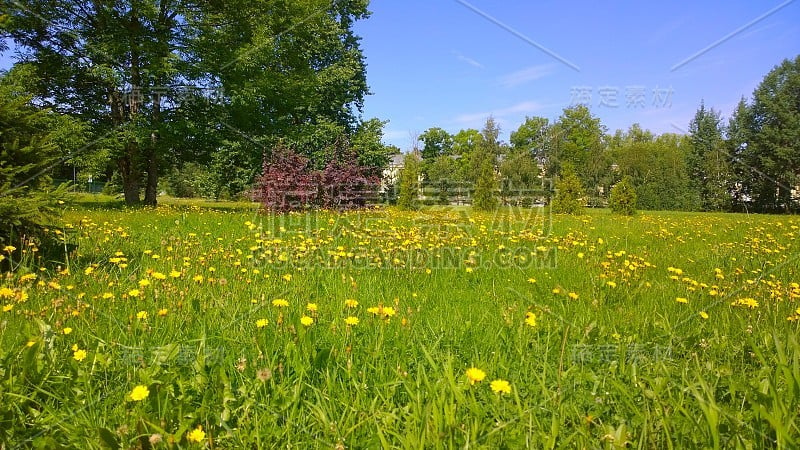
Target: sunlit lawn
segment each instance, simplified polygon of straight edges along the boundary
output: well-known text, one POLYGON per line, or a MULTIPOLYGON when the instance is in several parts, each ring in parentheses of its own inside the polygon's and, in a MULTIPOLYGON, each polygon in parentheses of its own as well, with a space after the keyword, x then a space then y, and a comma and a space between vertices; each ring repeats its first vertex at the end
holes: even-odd
POLYGON ((606 210, 587 210, 584 216, 552 216, 544 209, 505 209, 495 214, 479 214, 463 208, 402 212, 392 209, 350 213, 315 212, 277 216, 260 214, 251 204, 170 201, 155 210, 129 210, 94 196, 66 209, 61 233, 72 252, 61 266, 27 246, 23 265, 2 282, 0 329, 0 439, 6 446, 164 448, 171 446, 371 448, 381 447, 584 448, 631 446, 639 448, 734 447, 797 447, 800 409, 800 348, 797 344, 800 285, 797 242, 798 217, 644 212, 630 219, 613 216, 606 210), (29 273, 24 265, 43 266, 29 273))

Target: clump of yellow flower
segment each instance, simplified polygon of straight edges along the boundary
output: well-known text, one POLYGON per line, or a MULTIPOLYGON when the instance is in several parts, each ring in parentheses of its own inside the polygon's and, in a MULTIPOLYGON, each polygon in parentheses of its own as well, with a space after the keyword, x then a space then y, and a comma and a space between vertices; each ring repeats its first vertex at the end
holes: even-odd
POLYGON ((206 438, 206 433, 203 431, 202 426, 198 425, 195 429, 187 433, 187 439, 189 442, 198 443, 202 442, 206 438))
POLYGON ((512 390, 509 382, 505 380, 500 379, 496 379, 489 384, 493 392, 503 394, 510 394, 512 390))
POLYGON ((85 350, 81 349, 77 349, 77 347, 73 347, 73 358, 77 361, 79 362, 84 360, 87 356, 87 352, 85 350))
POLYGON ((536 319, 537 319, 536 315, 532 312, 528 311, 526 314, 525 323, 531 327, 535 327, 536 325, 536 319))
POLYGON ((289 305, 288 301, 284 299, 278 298, 280 299, 275 299, 272 301, 272 305, 276 307, 288 307, 289 305))
POLYGON ((267 319, 262 319, 264 318, 256 320, 256 324, 257 328, 263 328, 267 326, 269 322, 267 319))
POLYGON ((358 325, 359 321, 358 317, 350 316, 344 319, 345 323, 348 326, 353 326, 358 325))
POLYGON ((149 390, 147 386, 141 385, 136 385, 133 389, 129 394, 130 399, 133 401, 139 401, 143 400, 149 396, 149 390))
POLYGON ((757 308, 759 305, 758 301, 752 298, 740 298, 731 303, 732 306, 743 306, 752 309, 757 308))
POLYGON ((480 369, 473 367, 471 367, 466 370, 466 375, 471 386, 477 382, 481 382, 486 376, 486 373, 480 369))
POLYGON ((307 316, 303 315, 300 320, 301 324, 305 326, 309 326, 313 324, 314 323, 314 319, 311 317, 307 316))
POLYGON ((358 306, 359 304, 357 300, 353 299, 346 299, 345 302, 345 306, 346 306, 350 308, 354 308, 358 306))

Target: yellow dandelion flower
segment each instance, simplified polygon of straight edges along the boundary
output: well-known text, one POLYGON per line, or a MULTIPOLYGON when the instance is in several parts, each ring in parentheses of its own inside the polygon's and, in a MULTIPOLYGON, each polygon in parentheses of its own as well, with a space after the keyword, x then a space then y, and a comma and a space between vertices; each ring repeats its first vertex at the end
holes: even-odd
POLYGON ((138 289, 133 289, 127 292, 130 297, 139 297, 141 293, 138 289))
POLYGON ((7 304, 3 306, 2 309, 3 312, 8 312, 12 310, 14 306, 13 304, 7 304))
POLYGON ((198 425, 195 429, 187 433, 187 440, 190 442, 199 443, 205 440, 206 434, 203 430, 202 426, 198 425))
POLYGON ((164 308, 160 309, 157 311, 158 316, 163 317, 167 315, 168 313, 168 309, 164 308))
POLYGON ((354 299, 346 299, 345 302, 345 306, 349 307, 350 308, 354 308, 358 306, 358 301, 354 299))
POLYGON ((701 311, 699 314, 702 319, 706 320, 710 317, 709 316, 705 311, 701 311))
POLYGON ((267 326, 269 322, 267 319, 262 319, 264 318, 256 320, 256 324, 257 328, 263 328, 267 326))
POLYGON ((83 360, 87 357, 87 352, 84 350, 80 349, 73 351, 73 358, 77 361, 79 362, 83 360))
POLYGON ((534 278, 529 278, 528 277, 527 282, 532 284, 536 283, 536 279, 534 278))
POLYGON ((303 315, 300 320, 301 324, 305 326, 309 326, 313 324, 314 323, 314 319, 311 317, 307 316, 303 315))
POLYGON ((317 312, 318 310, 318 305, 315 303, 309 303, 306 305, 306 309, 310 312, 317 312))
POLYGON ((466 370, 466 375, 471 386, 477 382, 481 382, 486 376, 486 373, 480 369, 473 367, 471 367, 466 370))
POLYGON ((617 286, 617 284, 613 281, 608 281, 607 280, 606 285, 611 288, 616 288, 617 286))
POLYGON ((535 313, 534 315, 534 313, 530 311, 526 313, 525 323, 531 327, 535 327, 536 325, 536 320, 537 318, 535 313))
POLYGON ((137 319, 143 320, 148 318, 148 314, 147 311, 138 311, 136 315, 137 319))
POLYGON ((11 245, 7 245, 3 247, 4 252, 9 253, 10 253, 14 252, 17 248, 11 245))
POLYGON ((570 292, 568 295, 571 299, 576 300, 580 297, 579 296, 578 294, 574 292, 570 292))
POLYGON ((512 390, 509 382, 505 380, 499 379, 491 381, 490 386, 493 392, 501 394, 510 394, 512 390))
POLYGON ((289 302, 287 300, 278 298, 280 299, 275 299, 272 301, 272 305, 276 307, 287 307, 289 306, 289 302))
POLYGON ((163 280, 166 279, 166 275, 162 273, 158 272, 153 272, 152 275, 152 277, 159 280, 163 280))
POLYGON ((150 285, 151 283, 150 281, 146 279, 143 279, 138 282, 138 283, 140 287, 146 287, 150 285))
POLYGON ((181 276, 181 272, 175 270, 171 270, 169 275, 173 278, 178 278, 181 276))
POLYGON ((90 266, 85 268, 84 273, 85 275, 89 275, 93 273, 95 269, 94 267, 90 266))
POLYGON ((677 297, 676 300, 676 302, 684 304, 687 304, 689 299, 681 297, 677 297))
POLYGON ((139 401, 143 400, 149 396, 149 390, 147 386, 141 385, 136 385, 133 389, 129 394, 129 398, 133 401, 139 401))
POLYGON ((348 326, 354 326, 358 325, 359 321, 358 317, 350 316, 346 318, 345 319, 345 324, 348 326))
POLYGON ((66 327, 62 329, 62 333, 65 335, 71 334, 70 333, 74 330, 70 327, 66 327))
POLYGON ((292 275, 290 274, 286 274, 281 277, 287 282, 290 282, 292 279, 292 275))

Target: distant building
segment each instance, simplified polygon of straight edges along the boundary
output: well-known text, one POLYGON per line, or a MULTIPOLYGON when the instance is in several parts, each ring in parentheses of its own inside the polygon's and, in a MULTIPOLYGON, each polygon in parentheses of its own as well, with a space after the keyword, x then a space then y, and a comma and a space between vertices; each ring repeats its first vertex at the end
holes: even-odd
POLYGON ((381 192, 385 192, 389 187, 395 185, 399 180, 399 175, 404 166, 404 159, 406 155, 401 153, 399 153, 391 156, 389 163, 382 173, 381 192))

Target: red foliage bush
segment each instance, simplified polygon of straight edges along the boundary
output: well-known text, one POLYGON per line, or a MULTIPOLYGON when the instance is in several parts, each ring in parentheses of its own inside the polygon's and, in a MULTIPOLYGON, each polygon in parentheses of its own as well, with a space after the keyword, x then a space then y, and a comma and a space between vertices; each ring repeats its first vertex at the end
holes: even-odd
POLYGON ((252 195, 253 200, 260 202, 265 209, 280 212, 307 209, 316 203, 318 195, 316 178, 309 168, 309 159, 299 155, 282 144, 278 144, 271 154, 264 158, 262 175, 257 179, 252 195))
POLYGON ((312 170, 309 159, 300 155, 280 143, 264 161, 262 174, 257 180, 252 196, 254 200, 260 202, 266 210, 280 212, 295 211, 316 208, 346 210, 363 208, 376 201, 380 184, 380 178, 374 174, 374 168, 359 165, 355 153, 349 150, 337 150, 323 170, 312 170))

